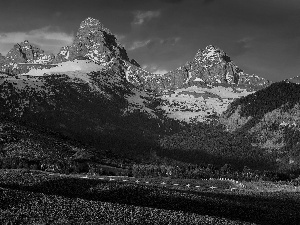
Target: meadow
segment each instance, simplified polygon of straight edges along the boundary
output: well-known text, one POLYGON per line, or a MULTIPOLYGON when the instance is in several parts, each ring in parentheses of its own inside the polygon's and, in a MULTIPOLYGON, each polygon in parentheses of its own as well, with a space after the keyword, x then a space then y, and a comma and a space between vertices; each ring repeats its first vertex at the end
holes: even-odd
POLYGON ((253 187, 230 191, 231 183, 227 181, 206 180, 200 181, 191 180, 155 179, 139 179, 124 177, 92 177, 85 175, 64 175, 28 170, 0 170, 0 224, 7 224, 276 224, 299 224, 300 196, 299 192, 293 191, 255 191, 253 187), (218 188, 211 189, 212 185, 218 188))

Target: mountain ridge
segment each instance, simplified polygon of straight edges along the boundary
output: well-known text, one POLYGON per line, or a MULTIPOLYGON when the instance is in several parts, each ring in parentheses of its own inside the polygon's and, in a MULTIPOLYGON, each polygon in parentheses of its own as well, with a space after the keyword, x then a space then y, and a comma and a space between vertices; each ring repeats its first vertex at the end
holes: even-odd
POLYGON ((62 47, 56 56, 43 54, 45 52, 27 41, 15 45, 13 49, 8 52, 3 63, 3 56, 1 57, 0 66, 0 70, 5 73, 14 75, 26 72, 33 68, 42 68, 42 66, 30 67, 26 68, 25 64, 20 67, 19 63, 29 63, 54 64, 79 58, 86 58, 103 65, 116 63, 117 60, 123 69, 125 74, 127 72, 128 80, 132 80, 135 85, 143 86, 144 88, 161 92, 167 89, 179 88, 190 81, 201 81, 209 83, 245 84, 267 86, 270 82, 263 78, 246 74, 232 62, 229 56, 221 49, 212 45, 207 46, 205 49, 199 49, 192 61, 188 62, 182 67, 180 67, 163 75, 153 74, 141 68, 134 58, 130 60, 123 45, 119 43, 115 35, 98 20, 90 17, 81 22, 73 43, 69 46, 62 47))

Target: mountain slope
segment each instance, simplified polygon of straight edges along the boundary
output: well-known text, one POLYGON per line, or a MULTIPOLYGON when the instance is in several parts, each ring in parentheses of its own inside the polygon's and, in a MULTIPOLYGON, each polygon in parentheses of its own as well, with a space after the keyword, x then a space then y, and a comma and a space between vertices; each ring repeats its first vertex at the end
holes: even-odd
POLYGON ((85 157, 92 153, 89 157, 95 157, 94 152, 91 148, 71 139, 67 139, 58 133, 53 132, 44 128, 40 129, 37 129, 29 125, 24 126, 18 122, 8 121, 1 118, 0 121, 0 169, 5 162, 10 168, 25 168, 28 166, 35 166, 32 168, 39 168, 43 163, 46 170, 48 164, 50 165, 54 163, 70 161, 79 157, 85 157))
POLYGON ((99 149, 111 149, 122 154, 132 155, 132 152, 142 154, 157 146, 156 139, 162 134, 176 131, 181 126, 177 121, 172 121, 163 115, 155 112, 155 108, 160 102, 148 93, 136 88, 126 80, 118 64, 106 68, 89 60, 74 60, 61 63, 55 68, 39 70, 32 70, 27 74, 16 76, 2 76, 0 80, 0 101, 1 107, 0 116, 6 119, 19 121, 23 124, 29 124, 39 128, 45 127, 66 137, 92 145, 99 149))
POLYGON ((273 156, 282 167, 297 168, 300 162, 300 115, 299 111, 300 107, 300 85, 290 82, 286 82, 282 82, 274 83, 268 87, 248 96, 235 100, 228 109, 221 120, 221 123, 224 124, 228 131, 235 132, 242 132, 252 137, 252 145, 259 147, 273 156))

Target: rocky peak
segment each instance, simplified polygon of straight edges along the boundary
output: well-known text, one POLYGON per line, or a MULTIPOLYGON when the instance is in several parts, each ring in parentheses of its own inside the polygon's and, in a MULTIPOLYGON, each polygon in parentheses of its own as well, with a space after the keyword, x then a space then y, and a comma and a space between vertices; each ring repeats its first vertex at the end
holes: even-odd
POLYGON ((261 87, 269 85, 270 81, 258 76, 254 75, 249 75, 243 72, 244 71, 234 64, 234 63, 230 58, 224 51, 217 47, 212 45, 208 45, 205 49, 200 49, 197 53, 193 61, 187 65, 190 67, 190 72, 193 76, 192 80, 198 81, 202 81, 206 83, 215 83, 236 84, 251 85, 261 87))
POLYGON ((12 49, 7 53, 6 57, 0 56, 0 72, 5 73, 10 75, 14 75, 27 72, 32 68, 42 68, 53 62, 54 57, 53 53, 49 55, 44 53, 44 51, 35 45, 30 43, 27 39, 25 41, 14 45, 12 49))
POLYGON ((230 58, 224 51, 217 47, 212 45, 208 45, 205 49, 199 49, 195 56, 194 61, 200 64, 205 68, 209 68, 212 67, 217 64, 223 63, 227 63, 231 62, 231 59, 230 58))
POLYGON ((32 44, 27 40, 24 40, 26 41, 17 44, 13 46, 13 47, 7 54, 7 59, 12 63, 45 63, 50 62, 53 58, 54 57, 50 55, 46 55, 43 50, 36 46, 32 44))
POLYGON ((81 22, 79 29, 72 45, 70 46, 63 47, 57 56, 57 62, 72 60, 79 57, 86 57, 98 64, 107 65, 115 59, 119 59, 129 61, 126 51, 122 45, 118 42, 116 37, 106 28, 103 25, 99 20, 89 17, 81 22))
POLYGON ((110 29, 105 28, 102 23, 99 20, 89 17, 87 18, 80 23, 79 31, 82 30, 90 29, 94 30, 98 30, 105 31, 107 33, 112 33, 108 30, 110 29))

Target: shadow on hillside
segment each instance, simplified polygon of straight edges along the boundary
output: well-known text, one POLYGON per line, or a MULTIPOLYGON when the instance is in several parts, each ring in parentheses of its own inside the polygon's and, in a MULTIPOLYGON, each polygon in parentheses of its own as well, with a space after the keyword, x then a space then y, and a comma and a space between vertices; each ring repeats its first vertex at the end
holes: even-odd
MULTIPOLYGON (((277 195, 273 194, 266 194, 241 195, 243 194, 204 192, 171 190, 164 188, 155 187, 132 184, 124 184, 93 180, 69 178, 61 178, 63 179, 53 180, 30 186, 7 185, 8 188, 61 196, 72 198, 79 198, 96 201, 133 205, 138 206, 180 211, 225 218, 235 220, 244 221, 262 224, 296 224, 300 219, 299 211, 300 209, 300 201, 299 196, 295 199, 290 195, 282 193, 277 195)), ((9 204, 10 207, 17 207, 18 201, 9 204)))
POLYGON ((298 84, 282 82, 277 82, 264 89, 258 91, 254 94, 249 95, 245 97, 235 100, 232 104, 233 107, 240 105, 248 105, 242 108, 241 115, 245 117, 252 116, 261 116, 278 108, 282 107, 286 110, 293 108, 295 104, 299 103, 300 95, 300 87, 298 84))
POLYGON ((240 116, 245 118, 252 117, 241 129, 242 130, 249 129, 257 123, 268 113, 280 108, 284 111, 287 111, 291 109, 300 102, 300 85, 293 83, 287 83, 283 81, 283 82, 272 83, 269 87, 262 89, 258 91, 253 94, 240 98, 231 103, 230 107, 226 112, 232 114, 239 106, 243 106, 241 108, 240 116))
POLYGON ((263 154, 264 150, 252 146, 251 136, 241 133, 235 133, 233 134, 228 132, 221 126, 217 126, 206 124, 197 124, 188 129, 177 133, 173 135, 166 136, 160 139, 161 148, 157 148, 157 154, 163 157, 171 158, 180 161, 197 164, 203 163, 206 164, 213 164, 220 167, 229 163, 236 169, 242 170, 245 165, 251 168, 251 169, 266 170, 274 169, 274 163, 270 158, 266 158, 263 154))
POLYGON ((230 164, 235 170, 242 170, 246 166, 252 169, 264 171, 262 170, 271 170, 275 168, 274 164, 271 160, 261 157, 260 150, 256 149, 251 156, 250 151, 248 151, 249 154, 244 156, 242 151, 246 151, 241 148, 239 153, 238 150, 228 149, 229 153, 225 153, 222 155, 217 156, 201 150, 193 150, 171 149, 158 149, 156 154, 163 158, 164 157, 178 161, 197 165, 201 164, 206 165, 211 164, 219 168, 226 164, 230 164))

